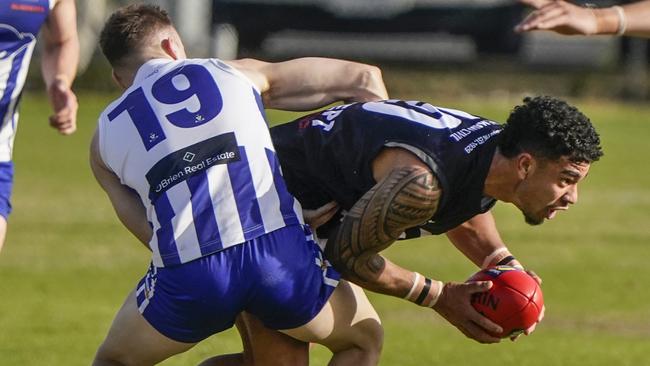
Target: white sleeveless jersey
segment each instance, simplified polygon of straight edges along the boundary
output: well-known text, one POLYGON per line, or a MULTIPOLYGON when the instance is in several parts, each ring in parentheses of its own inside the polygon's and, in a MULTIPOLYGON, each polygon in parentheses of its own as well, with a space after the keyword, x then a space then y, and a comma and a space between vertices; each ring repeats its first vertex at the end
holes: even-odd
POLYGON ((120 179, 122 183, 136 191, 141 198, 154 234, 149 244, 153 254, 153 264, 160 267, 181 264, 289 225, 302 224, 301 208, 286 189, 264 116, 264 111, 259 92, 243 74, 216 59, 166 60, 150 60, 140 68, 132 86, 103 112, 99 120, 99 147, 102 160, 120 179))
POLYGON ((24 85, 33 51, 35 46, 37 34, 54 4, 55 0, 24 0, 22 1, 0 1, 0 149, 0 161, 5 162, 11 160, 13 144, 18 120, 18 103, 24 85))

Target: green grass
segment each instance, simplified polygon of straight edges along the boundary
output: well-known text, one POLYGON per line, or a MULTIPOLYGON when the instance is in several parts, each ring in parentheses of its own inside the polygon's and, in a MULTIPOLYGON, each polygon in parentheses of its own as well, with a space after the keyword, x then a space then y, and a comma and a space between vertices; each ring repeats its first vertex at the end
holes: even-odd
MULTIPOLYGON (((647 348, 650 343, 650 292, 647 285, 650 274, 650 170, 645 159, 650 134, 650 107, 597 101, 572 100, 593 119, 602 138, 606 156, 593 167, 587 180, 580 186, 580 202, 568 212, 538 228, 525 225, 518 211, 507 205, 498 204, 495 211, 502 235, 515 255, 542 276, 548 316, 532 337, 496 345, 481 345, 467 339, 434 312, 396 299, 374 295, 370 296, 385 324, 386 336, 382 365, 471 365, 478 364, 519 365, 648 365, 647 348)), ((150 254, 120 226, 105 197, 92 178, 87 163, 87 147, 97 116, 110 97, 88 93, 80 94, 79 133, 63 138, 47 126, 47 105, 43 98, 28 93, 23 100, 20 130, 15 149, 16 180, 8 240, 0 257, 0 365, 88 365, 123 298, 145 271, 150 254)), ((385 252, 392 260, 438 279, 462 281, 475 270, 442 236, 397 244, 385 252)), ((192 350, 167 361, 164 365, 189 365, 214 354, 238 351, 241 346, 233 330, 210 338, 192 350)), ((444 100, 422 97, 437 104, 458 108, 503 121, 517 100, 444 100)), ((312 352, 312 364, 325 364, 329 353, 318 346, 312 352)), ((269 113, 272 120, 289 120, 289 115, 269 113)))

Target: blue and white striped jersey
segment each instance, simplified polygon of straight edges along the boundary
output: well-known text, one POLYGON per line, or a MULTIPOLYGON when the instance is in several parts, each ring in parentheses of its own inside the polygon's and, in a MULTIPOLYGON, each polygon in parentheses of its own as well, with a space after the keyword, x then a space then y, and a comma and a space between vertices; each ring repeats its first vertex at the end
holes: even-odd
POLYGON ((149 245, 153 252, 153 264, 159 267, 177 265, 244 242, 283 227, 303 223, 299 203, 286 190, 265 119, 260 94, 251 81, 238 71, 215 59, 167 60, 150 60, 140 68, 132 86, 103 112, 99 120, 99 149, 102 160, 120 179, 122 183, 139 193, 154 233, 149 245))
POLYGON ((0 136, 0 162, 11 161, 13 144, 18 117, 18 104, 26 78, 32 54, 36 41, 36 37, 41 27, 54 4, 55 0, 13 0, 13 1, 0 1, 0 136))

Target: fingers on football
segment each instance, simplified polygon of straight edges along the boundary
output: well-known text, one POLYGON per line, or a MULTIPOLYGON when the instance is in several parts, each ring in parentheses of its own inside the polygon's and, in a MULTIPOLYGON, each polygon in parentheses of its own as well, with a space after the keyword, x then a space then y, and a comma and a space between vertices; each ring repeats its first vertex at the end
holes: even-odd
POLYGON ((540 285, 542 284, 542 280, 534 271, 530 270, 526 270, 527 273, 540 285))
MULTIPOLYGON (((486 333, 488 332, 494 334, 499 334, 503 332, 503 329, 497 324, 493 322, 486 317, 474 310, 475 314, 470 318, 475 325, 481 328, 482 332, 486 333)), ((490 336, 491 339, 496 337, 490 336)))
MULTIPOLYGON (((483 332, 487 331, 495 334, 499 334, 503 332, 503 329, 497 324, 493 322, 470 306, 471 309, 473 310, 470 319, 474 324, 482 328, 483 332)), ((490 281, 479 281, 475 282, 471 282, 467 283, 467 288, 470 293, 475 293, 488 291, 492 287, 493 283, 490 281)), ((491 339, 495 337, 490 336, 491 339)))
POLYGON ((466 336, 479 342, 480 343, 488 344, 489 343, 497 343, 502 340, 498 337, 493 336, 486 332, 486 330, 480 326, 474 323, 469 322, 465 324, 459 328, 466 336))
POLYGON ((490 289, 493 285, 494 284, 490 281, 476 281, 472 282, 468 282, 466 283, 466 287, 470 293, 484 292, 490 289))
POLYGON ((530 327, 524 331, 524 334, 527 335, 531 334, 536 328, 537 324, 543 320, 545 311, 545 306, 543 306, 540 312, 536 323, 535 323, 530 327))

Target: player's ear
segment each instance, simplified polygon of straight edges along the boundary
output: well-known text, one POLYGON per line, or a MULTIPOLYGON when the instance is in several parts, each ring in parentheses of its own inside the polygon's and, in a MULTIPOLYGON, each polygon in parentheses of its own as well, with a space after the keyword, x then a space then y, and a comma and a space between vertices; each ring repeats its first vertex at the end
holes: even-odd
POLYGON ((161 47, 165 53, 175 60, 182 59, 186 58, 185 50, 179 35, 175 32, 171 32, 161 40, 161 47))
POLYGON ((522 153, 518 155, 516 162, 517 173, 519 178, 523 180, 527 178, 530 171, 532 170, 535 160, 532 155, 526 153, 522 153))
POLYGON ((165 53, 173 59, 176 60, 178 59, 176 48, 173 44, 172 40, 169 38, 165 38, 161 40, 161 47, 165 53))
POLYGON ((112 78, 115 83, 121 88, 125 90, 127 87, 124 83, 121 78, 115 71, 116 70, 112 70, 112 78))

